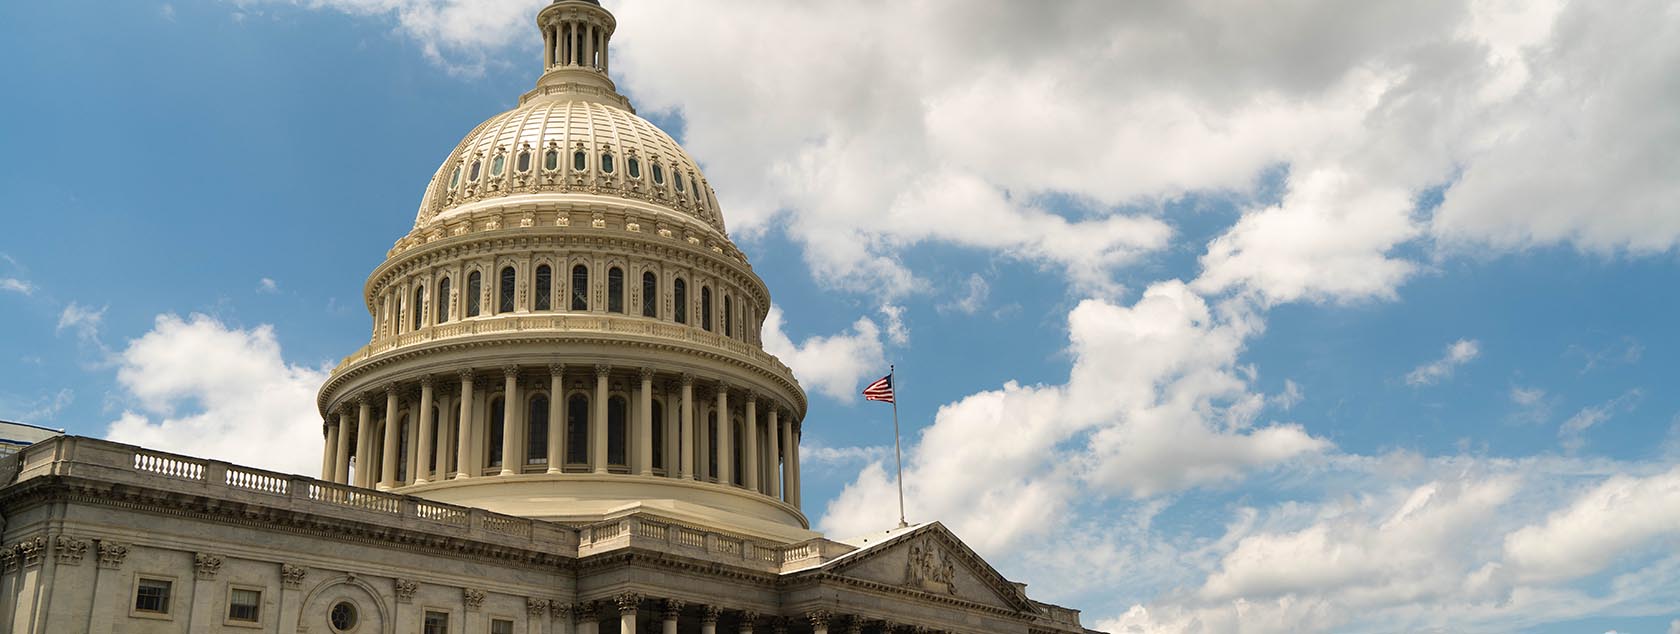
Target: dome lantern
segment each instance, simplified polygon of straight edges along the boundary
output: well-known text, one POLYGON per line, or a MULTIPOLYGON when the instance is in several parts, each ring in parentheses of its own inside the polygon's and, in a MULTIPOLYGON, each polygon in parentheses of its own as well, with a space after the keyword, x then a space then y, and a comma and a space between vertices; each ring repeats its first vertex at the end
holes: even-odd
POLYGON ((574 86, 596 89, 579 91, 586 93, 603 90, 622 101, 609 77, 610 65, 610 39, 616 27, 615 17, 595 0, 556 0, 538 14, 537 25, 544 38, 543 75, 538 82, 538 93, 549 87, 574 86))

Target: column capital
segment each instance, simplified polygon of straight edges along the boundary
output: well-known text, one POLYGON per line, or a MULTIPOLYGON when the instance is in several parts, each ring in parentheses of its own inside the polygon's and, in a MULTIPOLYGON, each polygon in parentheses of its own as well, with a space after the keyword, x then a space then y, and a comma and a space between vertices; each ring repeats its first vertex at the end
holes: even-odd
POLYGON ((727 381, 719 380, 715 382, 715 387, 718 393, 727 395, 732 386, 727 381))
POLYGON ((424 388, 431 388, 435 386, 435 379, 433 375, 429 374, 421 376, 420 385, 424 388))
POLYGON ((750 610, 746 610, 741 613, 741 624, 744 629, 753 629, 760 617, 758 612, 750 610))
POLYGON ((605 364, 596 364, 594 367, 597 378, 604 378, 609 374, 611 369, 609 365, 605 364))
POLYGON ((545 599, 527 598, 527 606, 528 614, 533 617, 540 617, 548 611, 549 605, 549 601, 545 599))
POLYGON ((355 401, 359 407, 370 407, 374 397, 368 393, 357 394, 355 401))
POLYGON ((702 624, 716 625, 722 613, 722 608, 715 605, 706 605, 702 607, 702 624))
POLYGON ((471 369, 461 369, 456 372, 459 379, 463 382, 471 382, 474 378, 474 371, 471 369))
POLYGON ((691 387, 694 383, 694 376, 690 373, 685 373, 680 374, 680 384, 684 387, 691 387))
POLYGON ((594 620, 596 617, 596 609, 595 602, 591 601, 586 601, 578 604, 574 608, 574 613, 578 615, 579 620, 585 621, 594 620))
POLYGON ((551 375, 563 375, 565 371, 565 364, 556 362, 548 365, 548 368, 551 375))
POLYGON ((754 404, 756 408, 758 396, 755 390, 745 388, 743 396, 743 402, 747 404, 754 404))
POLYGON ((399 384, 395 382, 390 382, 385 387, 385 394, 389 397, 397 395, 400 389, 399 384))
POLYGON ((820 610, 815 610, 806 614, 806 617, 814 627, 826 627, 831 620, 832 616, 828 611, 820 610))
POLYGON ((517 365, 505 365, 502 369, 505 378, 515 378, 519 375, 520 369, 517 365))
POLYGON ((573 612, 573 606, 558 599, 553 599, 549 601, 549 608, 551 617, 559 619, 570 619, 573 612))
POLYGON ((614 600, 621 615, 628 614, 635 614, 641 602, 644 598, 642 594, 631 592, 625 592, 615 596, 614 600))
POLYGON ((639 369, 639 376, 642 381, 651 381, 653 378, 655 373, 653 369, 648 367, 643 367, 639 369))
POLYGON ((685 605, 684 601, 676 599, 664 599, 662 609, 662 616, 667 620, 675 620, 685 605))

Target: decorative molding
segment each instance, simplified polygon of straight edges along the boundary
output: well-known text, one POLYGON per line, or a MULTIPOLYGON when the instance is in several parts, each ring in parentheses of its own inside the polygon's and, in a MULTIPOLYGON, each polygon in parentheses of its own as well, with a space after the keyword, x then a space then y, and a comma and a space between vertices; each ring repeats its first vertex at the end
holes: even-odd
POLYGON ((47 549, 48 543, 46 537, 36 537, 22 542, 16 547, 21 554, 22 564, 24 568, 39 566, 47 549))
POLYGON ((833 615, 829 612, 824 610, 817 610, 806 613, 806 617, 811 623, 813 627, 817 627, 826 628, 831 620, 833 615))
POLYGON ((580 622, 588 622, 597 620, 597 609, 594 601, 586 601, 575 606, 574 612, 580 622))
POLYGON ((218 574, 223 561, 221 557, 217 555, 206 553, 195 553, 194 560, 195 573, 198 579, 212 580, 218 574))
POLYGON ((394 580, 395 592, 398 603, 411 603, 414 596, 419 588, 419 584, 414 581, 400 578, 394 580))
POLYGON ((463 599, 466 611, 471 612, 475 612, 479 610, 487 594, 482 590, 468 588, 463 590, 463 599))
POLYGON ((540 617, 548 612, 550 604, 548 600, 544 599, 531 598, 527 598, 527 611, 529 616, 534 617, 540 617))
POLYGON ((722 608, 715 605, 706 605, 702 607, 702 623, 706 625, 716 625, 722 613, 722 608))
POLYGON ((58 564, 75 566, 80 564, 89 547, 89 541, 76 539, 65 535, 58 535, 55 540, 55 550, 58 564))
POLYGON ((97 546, 99 560, 98 567, 109 569, 120 569, 129 552, 129 546, 116 542, 100 540, 97 546))
POLYGON ((307 569, 301 566, 289 564, 282 564, 280 572, 284 586, 291 588, 300 588, 307 575, 307 569))
POLYGON ((569 622, 571 618, 573 610, 573 606, 558 599, 551 599, 548 603, 551 617, 564 620, 569 622))
POLYGON ((17 570, 19 561, 19 555, 16 546, 0 549, 0 569, 6 573, 10 573, 17 570))
POLYGON ((613 598, 621 615, 629 614, 630 615, 635 615, 644 596, 641 594, 633 592, 626 592, 618 594, 613 598))
POLYGON ((676 620, 685 605, 684 601, 676 599, 664 599, 661 614, 665 620, 676 620))
POLYGON ((955 565, 950 554, 945 551, 929 537, 923 536, 910 543, 905 575, 905 584, 922 590, 956 596, 955 575, 955 565))

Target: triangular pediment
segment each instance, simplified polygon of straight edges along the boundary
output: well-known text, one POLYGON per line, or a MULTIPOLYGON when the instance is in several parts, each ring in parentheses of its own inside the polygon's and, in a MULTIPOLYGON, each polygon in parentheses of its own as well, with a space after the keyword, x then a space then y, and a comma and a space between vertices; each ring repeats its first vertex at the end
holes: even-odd
POLYGON ((825 566, 831 574, 887 586, 1017 611, 1031 611, 1030 604, 1022 591, 1006 579, 942 525, 936 522, 864 547, 825 566))

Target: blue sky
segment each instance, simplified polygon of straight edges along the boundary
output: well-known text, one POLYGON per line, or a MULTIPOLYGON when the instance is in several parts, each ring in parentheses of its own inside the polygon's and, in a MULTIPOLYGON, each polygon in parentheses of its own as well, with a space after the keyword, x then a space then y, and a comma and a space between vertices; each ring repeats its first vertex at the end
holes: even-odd
MULTIPOLYGON (((894 362, 899 368, 913 520, 942 519, 1039 598, 1084 609, 1087 626, 1135 632, 1402 631, 1680 632, 1680 397, 1675 394, 1680 223, 1680 16, 1660 2, 1598 7, 1550 3, 1434 2, 1407 8, 1321 6, 1253 15, 1214 3, 1150 8, 1074 2, 1028 16, 1018 4, 906 3, 890 28, 826 5, 616 3, 615 78, 645 116, 684 141, 718 189, 732 232, 772 291, 794 366, 813 398, 806 427, 806 513, 831 533, 884 528, 895 519, 881 460, 891 445, 891 409, 850 395, 894 362)), ((527 23, 539 2, 63 2, 0 5, 0 81, 14 88, 0 104, 0 218, 0 416, 98 437, 124 430, 189 453, 244 459, 247 433, 287 443, 307 423, 320 373, 366 341, 369 319, 358 298, 365 277, 409 226, 424 184, 459 137, 531 86, 540 40, 527 23)))

